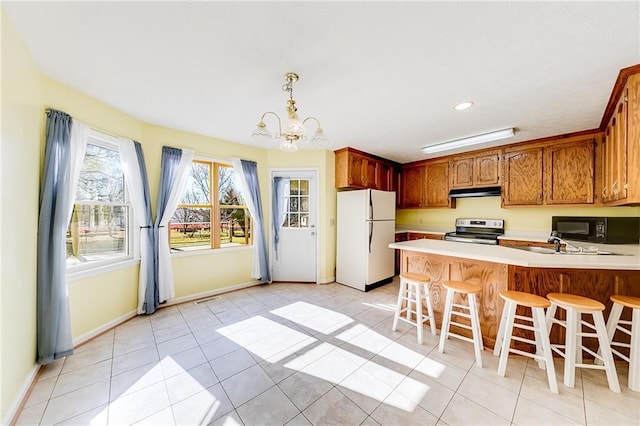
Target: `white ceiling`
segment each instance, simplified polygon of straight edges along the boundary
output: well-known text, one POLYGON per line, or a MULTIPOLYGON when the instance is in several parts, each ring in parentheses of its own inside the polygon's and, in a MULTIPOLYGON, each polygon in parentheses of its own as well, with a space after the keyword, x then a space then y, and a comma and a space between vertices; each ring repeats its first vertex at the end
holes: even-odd
POLYGON ((49 76, 146 122, 246 144, 263 111, 272 110, 284 116, 287 94, 281 91, 284 73, 291 70, 301 75, 293 90, 301 118, 312 115, 320 119, 333 149, 350 146, 403 163, 428 158, 418 147, 508 127, 517 127, 516 137, 498 142, 502 144, 596 128, 599 124, 619 69, 640 63, 640 2, 363 2, 2 2, 3 7, 43 72, 49 76), (463 100, 473 100, 475 107, 458 113, 451 107, 463 100))

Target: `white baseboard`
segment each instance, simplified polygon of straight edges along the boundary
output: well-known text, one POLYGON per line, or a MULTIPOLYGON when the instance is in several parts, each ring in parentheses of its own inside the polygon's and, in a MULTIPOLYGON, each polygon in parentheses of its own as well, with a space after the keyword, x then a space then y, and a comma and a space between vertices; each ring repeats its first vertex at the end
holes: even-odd
POLYGON ((16 396, 7 413, 5 417, 0 424, 5 425, 15 424, 22 404, 23 403, 36 379, 38 372, 41 366, 37 364, 35 364, 28 376, 19 392, 16 396))

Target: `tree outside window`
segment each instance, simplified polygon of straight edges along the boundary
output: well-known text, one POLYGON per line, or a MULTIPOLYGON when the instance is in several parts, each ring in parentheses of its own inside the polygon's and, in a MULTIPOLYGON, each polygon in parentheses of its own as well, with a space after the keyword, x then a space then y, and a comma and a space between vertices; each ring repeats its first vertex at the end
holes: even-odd
POLYGON ((235 181, 235 174, 231 166, 215 162, 195 160, 191 169, 188 182, 180 204, 173 215, 170 225, 170 244, 172 249, 176 251, 186 251, 213 248, 221 248, 242 245, 248 245, 252 243, 251 232, 251 221, 245 202, 235 181))

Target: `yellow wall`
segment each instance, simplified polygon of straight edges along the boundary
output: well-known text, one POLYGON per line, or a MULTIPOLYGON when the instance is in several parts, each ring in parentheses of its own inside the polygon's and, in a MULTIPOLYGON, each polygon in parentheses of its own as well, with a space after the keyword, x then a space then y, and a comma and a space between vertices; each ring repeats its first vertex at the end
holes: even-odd
POLYGON ((404 209, 397 212, 397 224, 404 225, 416 225, 454 228, 455 218, 492 218, 505 219, 505 231, 551 232, 551 216, 640 216, 640 207, 555 207, 522 207, 503 209, 500 205, 500 197, 487 197, 485 198, 464 198, 456 200, 456 209, 404 209))
POLYGON ((41 93, 40 72, 0 6, 1 32, 1 91, 0 205, 0 423, 4 423, 17 401, 28 377, 34 369, 36 350, 36 249, 39 197, 40 129, 43 123, 43 114, 41 106, 41 93))
MULTIPOLYGON (((4 421, 15 405, 35 366, 36 340, 36 237, 40 179, 44 155, 44 108, 53 108, 61 110, 99 130, 139 141, 143 146, 148 173, 154 214, 160 171, 162 145, 191 149, 200 155, 226 160, 236 157, 257 161, 263 206, 269 205, 269 167, 315 167, 320 171, 320 220, 327 223, 335 219, 335 191, 333 187, 333 152, 324 150, 302 151, 294 155, 224 141, 141 122, 111 107, 41 74, 3 12, 2 17, 2 206, 0 210, 2 262, 0 296, 2 310, 0 362, 1 372, 0 400, 1 404, 0 421, 4 421), (12 226, 18 222, 26 226, 12 226)), ((136 265, 68 282, 73 338, 85 336, 133 313, 137 303, 137 276, 139 267, 136 265)), ((172 258, 176 282, 176 297, 182 298, 223 288, 253 282, 250 277, 252 249, 240 249, 172 258)), ((320 276, 328 280, 333 279, 335 264, 335 227, 326 226, 321 235, 320 276)), ((269 224, 269 210, 265 207, 265 226, 269 224)))

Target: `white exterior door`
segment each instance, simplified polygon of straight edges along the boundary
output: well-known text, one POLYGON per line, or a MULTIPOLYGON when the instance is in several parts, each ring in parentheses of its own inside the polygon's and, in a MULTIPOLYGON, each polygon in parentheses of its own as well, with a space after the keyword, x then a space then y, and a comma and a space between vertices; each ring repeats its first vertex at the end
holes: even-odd
POLYGON ((283 205, 281 218, 275 218, 272 204, 271 244, 272 281, 308 282, 317 283, 317 209, 318 203, 317 178, 315 170, 308 171, 273 171, 271 180, 272 202, 276 199, 273 185, 274 177, 288 178, 289 183, 285 188, 281 198, 283 205), (279 223, 280 227, 278 232, 279 240, 276 247, 274 239, 274 226, 279 223))

